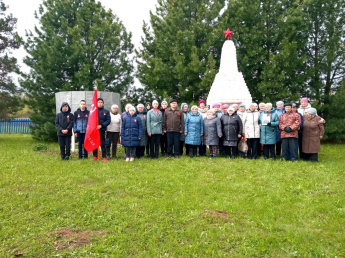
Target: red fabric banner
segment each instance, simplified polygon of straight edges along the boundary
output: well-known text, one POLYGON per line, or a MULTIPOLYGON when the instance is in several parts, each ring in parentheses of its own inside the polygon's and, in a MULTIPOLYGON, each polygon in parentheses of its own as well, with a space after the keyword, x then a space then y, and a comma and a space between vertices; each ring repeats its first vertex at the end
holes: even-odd
POLYGON ((98 118, 98 107, 97 94, 97 90, 95 90, 90 110, 90 112, 87 127, 84 143, 84 146, 87 151, 90 152, 96 149, 100 146, 100 134, 98 128, 97 130, 99 116, 98 118))

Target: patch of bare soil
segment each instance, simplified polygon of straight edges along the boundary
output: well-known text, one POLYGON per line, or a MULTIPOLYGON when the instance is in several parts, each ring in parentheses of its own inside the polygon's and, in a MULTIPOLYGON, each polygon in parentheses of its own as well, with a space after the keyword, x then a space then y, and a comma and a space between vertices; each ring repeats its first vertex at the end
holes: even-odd
POLYGON ((89 231, 91 230, 83 231, 75 231, 74 232, 72 228, 62 228, 58 230, 57 229, 56 235, 57 233, 57 238, 54 244, 54 248, 59 251, 66 250, 73 250, 76 248, 91 244, 91 238, 97 236, 101 236, 105 234, 104 232, 100 231, 89 231))

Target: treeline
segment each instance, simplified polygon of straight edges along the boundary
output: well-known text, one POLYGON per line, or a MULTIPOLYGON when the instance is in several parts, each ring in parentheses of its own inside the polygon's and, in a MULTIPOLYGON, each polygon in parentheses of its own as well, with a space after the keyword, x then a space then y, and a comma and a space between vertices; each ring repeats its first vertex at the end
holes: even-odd
POLYGON ((142 46, 134 52, 131 36, 117 17, 98 2, 90 0, 45 0, 36 14, 39 24, 33 33, 28 32, 24 45, 28 55, 24 61, 31 69, 30 73, 22 75, 21 85, 31 110, 31 118, 36 125, 33 129, 34 137, 47 140, 56 138, 52 122, 55 115, 55 104, 54 93, 58 91, 75 90, 91 90, 96 80, 100 90, 116 91, 124 96, 123 101, 135 102, 174 97, 181 102, 195 102, 201 98, 206 98, 219 67, 221 50, 224 40, 223 31, 229 28, 234 31, 233 40, 237 48, 239 70, 244 74, 245 80, 255 101, 273 102, 277 100, 298 101, 301 96, 307 96, 326 120, 326 139, 339 141, 345 139, 344 119, 345 109, 342 104, 345 100, 345 0, 245 0, 237 1, 213 0, 158 0, 156 8, 150 15, 150 23, 144 23, 143 30, 142 46), (140 89, 133 89, 133 76, 137 76, 145 87, 140 89), (137 61, 137 71, 133 65, 133 61, 137 61))

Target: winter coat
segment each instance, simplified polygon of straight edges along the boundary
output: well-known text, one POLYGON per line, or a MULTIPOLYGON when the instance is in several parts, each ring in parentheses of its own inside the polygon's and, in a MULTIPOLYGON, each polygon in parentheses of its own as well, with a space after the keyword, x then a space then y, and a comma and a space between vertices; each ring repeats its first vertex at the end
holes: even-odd
POLYGON ((159 109, 158 111, 158 115, 154 110, 155 109, 151 109, 147 114, 147 132, 153 134, 162 134, 162 124, 163 118, 162 113, 159 109))
POLYGON ((284 113, 279 117, 279 128, 281 132, 281 139, 288 138, 298 138, 298 131, 300 127, 301 121, 299 114, 291 112, 287 113, 288 112, 284 113), (287 132, 284 130, 286 126, 291 128, 291 132, 287 132))
MULTIPOLYGON (((277 131, 276 129, 276 142, 281 142, 281 133, 279 129, 279 127, 277 131)), ((278 120, 280 116, 284 113, 285 113, 285 108, 279 109, 277 107, 276 112, 277 116, 278 114, 278 120)))
POLYGON ((182 131, 183 134, 184 128, 184 115, 183 115, 181 110, 179 109, 171 110, 173 109, 169 108, 165 110, 163 124, 163 131, 172 132, 178 132, 182 131))
POLYGON ((215 111, 215 115, 220 119, 222 117, 223 113, 221 111, 217 111, 216 113, 215 111))
POLYGON ((219 137, 222 136, 222 128, 220 119, 216 116, 216 117, 212 119, 208 119, 207 116, 204 120, 204 144, 207 145, 214 145, 218 146, 219 144, 219 137))
POLYGON ((201 134, 203 134, 203 120, 202 116, 199 112, 195 114, 194 115, 191 111, 187 116, 185 123, 185 127, 184 131, 188 134, 187 135, 185 139, 185 143, 191 145, 200 145, 201 143, 201 134))
POLYGON ((102 107, 103 108, 98 108, 99 120, 98 124, 102 126, 100 129, 102 131, 106 131, 108 125, 110 124, 111 120, 110 116, 110 112, 102 107))
POLYGON ((129 116, 129 112, 126 111, 122 113, 121 115, 121 119, 123 122, 123 119, 127 116, 129 116))
POLYGON ((142 136, 140 142, 140 146, 146 146, 148 142, 147 127, 147 117, 146 108, 145 111, 141 113, 137 112, 137 116, 140 117, 142 124, 142 136))
POLYGON ((198 108, 198 112, 202 115, 203 119, 207 117, 207 113, 208 109, 206 106, 205 108, 201 109, 203 108, 198 108))
POLYGON ((122 146, 123 145, 126 147, 132 147, 139 146, 140 144, 140 139, 138 138, 142 138, 143 132, 142 127, 142 123, 140 117, 139 117, 135 114, 132 116, 129 115, 125 117, 124 118, 122 122, 121 133, 122 146))
POLYGON ((110 113, 111 121, 109 125, 107 127, 107 131, 110 132, 120 132, 121 130, 122 121, 121 116, 120 114, 116 114, 116 115, 111 112, 110 113))
POLYGON ((302 142, 302 152, 305 153, 310 153, 312 154, 319 153, 321 150, 320 136, 324 136, 324 125, 319 123, 322 117, 316 116, 314 118, 310 118, 306 115, 303 117, 304 119, 303 133, 302 142))
MULTIPOLYGON (((189 109, 189 107, 187 103, 182 103, 181 106, 181 110, 183 113, 184 117, 184 121, 186 121, 186 119, 189 109), (188 110, 187 112, 183 111, 183 108, 186 106, 188 106, 188 110)), ((180 136, 180 141, 184 141, 183 142, 185 141, 185 137, 184 133, 181 133, 180 136)))
POLYGON ((72 136, 72 131, 74 118, 72 112, 71 114, 71 109, 67 102, 63 102, 60 109, 61 112, 56 115, 55 124, 55 125, 57 129, 57 136, 72 136), (62 107, 67 104, 68 108, 67 112, 63 112, 62 109, 62 107), (64 134, 60 131, 62 130, 66 130, 67 128, 68 132, 67 134, 64 134))
POLYGON ((276 144, 277 140, 276 139, 276 130, 280 131, 278 127, 279 125, 279 119, 277 114, 275 110, 273 109, 270 111, 265 111, 261 113, 259 120, 261 136, 260 139, 260 143, 263 144, 267 145, 276 144), (262 125, 263 121, 263 118, 266 114, 270 116, 270 121, 271 125, 262 125))
POLYGON ((240 118, 243 124, 244 117, 246 112, 244 111, 245 112, 237 111, 237 114, 240 118))
POLYGON ((243 130, 245 134, 245 137, 250 139, 251 138, 260 138, 260 132, 259 119, 260 113, 257 111, 252 112, 249 110, 245 113, 243 121, 243 130))
POLYGON ((302 106, 299 107, 297 111, 299 113, 303 116, 302 117, 307 114, 308 114, 308 110, 312 107, 311 106, 309 102, 307 106, 308 107, 302 108, 302 106))
POLYGON ((75 133, 86 133, 87 125, 89 116, 89 112, 85 107, 85 109, 83 112, 79 107, 74 113, 74 118, 73 129, 75 133))
POLYGON ((221 120, 222 129, 223 135, 223 141, 238 141, 239 137, 238 138, 238 134, 242 134, 243 127, 242 122, 239 116, 235 114, 232 114, 231 116, 228 114, 224 114, 220 120, 221 120))

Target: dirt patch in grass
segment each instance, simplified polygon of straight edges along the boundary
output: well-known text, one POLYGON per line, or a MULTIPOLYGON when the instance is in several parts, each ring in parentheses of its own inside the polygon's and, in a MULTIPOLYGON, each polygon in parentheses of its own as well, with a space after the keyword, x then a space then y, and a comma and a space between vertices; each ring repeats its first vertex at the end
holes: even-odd
POLYGON ((83 182, 84 183, 82 183, 78 185, 82 187, 86 187, 96 184, 98 181, 96 179, 91 179, 91 180, 83 182))
POLYGON ((83 231, 73 231, 73 229, 68 227, 69 228, 62 228, 56 231, 57 237, 56 241, 54 242, 54 246, 55 250, 61 251, 64 250, 73 250, 76 248, 82 247, 82 246, 91 244, 91 239, 94 237, 99 237, 105 235, 105 232, 99 231, 93 231, 89 230, 83 231))
POLYGON ((220 225, 218 224, 231 223, 232 221, 232 220, 229 216, 229 215, 226 211, 214 210, 209 210, 205 209, 203 215, 204 219, 206 219, 211 224, 220 225))

